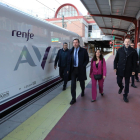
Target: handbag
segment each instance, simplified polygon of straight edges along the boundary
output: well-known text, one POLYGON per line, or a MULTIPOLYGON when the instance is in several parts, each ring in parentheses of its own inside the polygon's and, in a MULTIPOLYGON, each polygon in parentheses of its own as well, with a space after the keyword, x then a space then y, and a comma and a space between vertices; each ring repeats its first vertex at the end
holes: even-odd
POLYGON ((101 80, 102 78, 102 74, 97 74, 99 75, 94 75, 94 79, 97 80, 101 80))
MULTIPOLYGON (((97 80, 101 80, 103 76, 102 74, 96 74, 98 75, 94 75, 94 79, 97 80)), ((102 66, 103 64, 103 59, 102 61, 102 66)), ((103 68, 102 69, 103 71, 103 68)))

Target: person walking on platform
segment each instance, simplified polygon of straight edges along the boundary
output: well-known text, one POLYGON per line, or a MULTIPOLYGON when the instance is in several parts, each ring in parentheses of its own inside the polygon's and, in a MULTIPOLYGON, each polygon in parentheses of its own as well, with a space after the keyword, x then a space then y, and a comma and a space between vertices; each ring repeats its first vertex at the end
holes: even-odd
POLYGON ((137 62, 138 66, 138 72, 140 77, 140 42, 137 43, 137 48, 138 60, 137 62))
POLYGON ((132 75, 131 78, 132 83, 131 86, 135 88, 137 88, 137 86, 135 84, 135 77, 138 81, 138 68, 137 70, 138 66, 137 63, 138 59, 138 55, 136 50, 134 48, 134 43, 130 43, 132 44, 130 46, 135 50, 136 60, 137 58, 136 64, 136 68, 135 75, 132 75))
POLYGON ((128 98, 126 97, 128 97, 129 89, 129 82, 131 75, 135 75, 136 65, 136 57, 135 53, 136 54, 134 49, 130 47, 130 42, 131 42, 129 38, 126 38, 124 41, 124 46, 118 49, 117 53, 114 60, 114 71, 116 72, 117 78, 117 82, 120 89, 119 89, 118 93, 121 94, 123 89, 124 89, 124 88, 122 81, 124 76, 125 80, 125 88, 123 96, 123 100, 126 102, 129 102, 128 98))
POLYGON ((95 52, 95 53, 91 61, 90 73, 89 76, 92 80, 92 98, 91 102, 92 102, 96 101, 97 91, 97 79, 98 81, 99 87, 99 91, 102 97, 104 93, 103 92, 103 86, 104 80, 106 76, 106 64, 105 59, 104 59, 102 54, 101 53, 99 49, 98 48, 95 52))
POLYGON ((73 42, 73 46, 71 50, 69 51, 68 62, 68 72, 71 76, 71 91, 72 99, 70 103, 71 105, 75 103, 76 101, 76 81, 77 79, 80 83, 81 88, 82 90, 81 97, 85 96, 84 95, 85 85, 85 80, 87 80, 86 71, 86 65, 87 65, 89 61, 89 57, 86 49, 85 49, 80 46, 80 42, 79 39, 74 39, 73 42))
POLYGON ((137 56, 137 60, 136 71, 135 77, 137 81, 138 83, 139 81, 138 72, 139 66, 140 54, 140 42, 138 42, 137 45, 137 50, 136 48, 137 53, 136 58, 137 56))
POLYGON ((65 41, 63 44, 63 48, 59 50, 58 51, 58 52, 55 59, 54 66, 55 70, 57 67, 57 63, 58 61, 59 73, 60 77, 64 80, 63 90, 66 90, 67 81, 68 81, 67 66, 67 61, 69 48, 68 50, 68 45, 65 41))

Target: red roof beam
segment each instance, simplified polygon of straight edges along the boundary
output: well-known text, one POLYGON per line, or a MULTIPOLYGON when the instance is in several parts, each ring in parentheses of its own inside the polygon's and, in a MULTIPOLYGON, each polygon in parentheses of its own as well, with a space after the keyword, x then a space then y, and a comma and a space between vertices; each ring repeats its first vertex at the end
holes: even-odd
POLYGON ((127 30, 116 28, 103 27, 101 27, 99 28, 106 29, 117 30, 123 32, 127 34, 127 30))
POLYGON ((136 18, 132 17, 124 16, 114 15, 110 15, 96 14, 89 14, 92 16, 99 17, 103 17, 114 18, 124 20, 129 22, 133 22, 136 26, 137 25, 137 21, 136 18))

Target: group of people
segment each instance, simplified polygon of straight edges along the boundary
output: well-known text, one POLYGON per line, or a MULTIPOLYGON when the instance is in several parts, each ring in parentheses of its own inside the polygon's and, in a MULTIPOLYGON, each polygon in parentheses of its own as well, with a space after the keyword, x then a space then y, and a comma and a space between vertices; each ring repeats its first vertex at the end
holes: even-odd
POLYGON ((123 89, 124 89, 123 99, 125 102, 129 102, 128 97, 129 90, 130 76, 132 81, 131 87, 138 88, 135 85, 135 77, 138 83, 139 81, 138 74, 138 72, 140 76, 140 72, 140 41, 137 45, 137 49, 134 49, 134 43, 131 43, 131 40, 128 38, 126 38, 124 42, 124 46, 118 49, 117 53, 114 60, 114 69, 116 73, 117 77, 117 82, 120 89, 119 89, 118 93, 121 94, 123 89), (123 78, 125 81, 125 87, 123 84, 123 78))
MULTIPOLYGON (((55 70, 57 68, 57 64, 58 62, 59 69, 59 73, 60 77, 64 80, 63 90, 66 90, 67 82, 67 81, 71 80, 71 91, 72 99, 70 103, 71 105, 75 103, 76 101, 76 81, 78 81, 80 82, 81 92, 81 97, 84 97, 85 93, 85 80, 87 80, 86 69, 86 67, 89 62, 89 56, 86 49, 80 46, 80 42, 79 39, 74 39, 73 42, 73 46, 69 51, 68 46, 68 45, 65 41, 63 44, 63 48, 59 50, 56 56, 54 66, 55 70)), ((91 64, 90 75, 89 75, 92 79, 92 102, 96 101, 97 91, 96 87, 97 79, 99 82, 99 89, 102 96, 103 96, 103 83, 106 76, 106 63, 104 58, 99 49, 95 52, 93 59, 92 57, 91 64), (95 75, 96 77, 92 76, 95 75)))
MULTIPOLYGON (((71 91, 72 99, 70 102, 71 105, 75 103, 76 101, 76 81, 80 81, 81 93, 81 97, 84 97, 85 93, 85 80, 87 80, 86 69, 86 67, 89 62, 89 57, 86 49, 80 46, 80 42, 79 39, 74 39, 73 42, 73 47, 70 49, 68 49, 68 45, 65 41, 63 44, 63 48, 59 50, 55 59, 54 67, 56 70, 57 66, 57 62, 58 64, 60 77, 64 80, 63 90, 66 90, 67 83, 70 79, 71 81, 71 91)), ((118 93, 121 94, 123 89, 124 89, 123 100, 128 103, 128 98, 130 78, 131 76, 132 82, 131 87, 137 88, 135 85, 135 77, 138 83, 139 81, 138 74, 138 72, 140 76, 140 62, 139 64, 140 56, 140 43, 139 41, 137 49, 134 49, 134 45, 129 38, 126 38, 124 42, 124 46, 118 49, 117 53, 114 60, 114 69, 116 73, 117 77, 117 83, 119 87, 119 89, 118 93), (123 79, 125 79, 125 88, 123 85, 123 79)), ((107 71, 106 66, 106 62, 99 48, 95 52, 91 61, 91 64, 89 76, 91 78, 92 84, 92 97, 91 102, 95 102, 96 101, 97 93, 97 82, 98 80, 99 89, 99 93, 100 93, 102 97, 104 94, 103 90, 104 80, 105 80, 107 71)))

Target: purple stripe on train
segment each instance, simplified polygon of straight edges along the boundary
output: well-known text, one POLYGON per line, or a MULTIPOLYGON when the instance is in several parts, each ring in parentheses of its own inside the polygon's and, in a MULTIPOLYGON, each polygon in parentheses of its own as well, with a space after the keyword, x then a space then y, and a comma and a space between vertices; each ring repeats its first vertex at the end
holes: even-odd
POLYGON ((49 46, 46 50, 41 64, 42 69, 44 69, 46 61, 47 61, 48 55, 51 47, 49 46))

